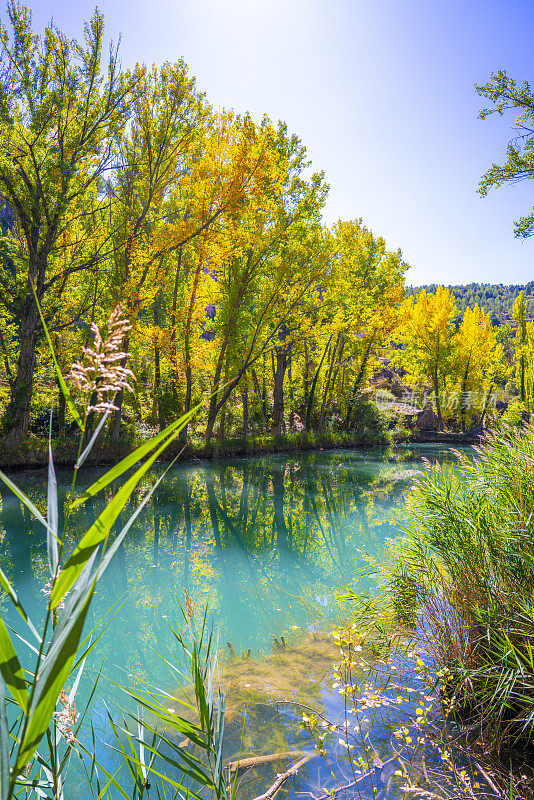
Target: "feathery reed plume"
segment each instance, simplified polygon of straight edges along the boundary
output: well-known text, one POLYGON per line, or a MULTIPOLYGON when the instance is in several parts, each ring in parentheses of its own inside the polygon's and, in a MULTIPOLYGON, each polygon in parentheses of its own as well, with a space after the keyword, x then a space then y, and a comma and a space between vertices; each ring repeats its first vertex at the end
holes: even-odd
POLYGON ((123 307, 120 303, 112 313, 106 325, 106 336, 95 323, 90 324, 94 339, 92 347, 83 347, 83 362, 74 362, 69 375, 80 394, 96 393, 96 402, 88 407, 89 412, 101 413, 118 410, 113 401, 116 394, 119 390, 133 391, 129 379, 136 380, 133 372, 125 367, 120 362, 127 357, 121 348, 124 336, 132 327, 127 319, 123 317, 123 307))
POLYGON ((79 716, 76 710, 75 702, 70 700, 65 690, 62 690, 58 701, 62 710, 54 712, 53 716, 55 717, 57 726, 68 744, 72 744, 77 741, 74 732, 75 725, 79 716))
MULTIPOLYGON (((50 579, 41 590, 41 593, 49 600, 52 594, 54 586, 54 582, 50 579)), ((57 610, 63 609, 65 605, 64 603, 66 595, 57 606, 57 610)), ((56 578, 60 575, 61 569, 59 569, 56 578)))

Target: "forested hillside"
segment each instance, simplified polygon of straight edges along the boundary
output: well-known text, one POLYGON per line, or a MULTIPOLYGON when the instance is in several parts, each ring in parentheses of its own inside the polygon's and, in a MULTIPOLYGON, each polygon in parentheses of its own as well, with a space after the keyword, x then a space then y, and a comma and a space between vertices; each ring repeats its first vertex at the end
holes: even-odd
MULTIPOLYGON (((467 307, 473 308, 477 304, 485 309, 492 319, 493 324, 514 324, 512 312, 513 303, 519 295, 521 291, 525 291, 527 308, 527 319, 534 319, 534 280, 525 285, 482 284, 474 283, 463 285, 454 285, 448 287, 455 298, 458 308, 463 313, 467 307)), ((436 284, 420 286, 408 286, 406 290, 407 295, 416 296, 423 288, 429 292, 435 292, 437 288, 436 284)))

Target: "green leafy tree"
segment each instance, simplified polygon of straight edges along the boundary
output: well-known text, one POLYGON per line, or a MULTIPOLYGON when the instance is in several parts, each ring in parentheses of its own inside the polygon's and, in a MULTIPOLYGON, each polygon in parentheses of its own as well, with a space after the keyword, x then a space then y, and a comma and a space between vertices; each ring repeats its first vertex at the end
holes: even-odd
POLYGON ((526 384, 527 358, 529 347, 525 301, 524 291, 519 296, 514 303, 513 308, 513 315, 517 322, 517 329, 515 337, 515 350, 516 376, 519 386, 521 401, 526 403, 526 384))
POLYGON ((33 33, 31 12, 11 1, 7 9, 12 35, 2 26, 0 30, 2 57, 8 68, 6 77, 0 84, 0 190, 16 217, 16 224, 8 242, 14 271, 4 273, 0 302, 18 328, 18 356, 12 384, 11 401, 3 423, 9 444, 15 445, 28 432, 36 358, 36 348, 41 331, 35 297, 43 306, 48 320, 52 319, 70 279, 82 271, 93 270, 106 254, 109 244, 104 238, 95 248, 86 244, 91 235, 87 220, 105 213, 104 205, 97 202, 98 187, 114 165, 115 147, 127 120, 130 85, 120 71, 116 50, 111 52, 104 70, 101 56, 104 26, 101 14, 96 12, 84 28, 83 42, 69 40, 51 24, 42 38, 33 33), (61 257, 67 249, 68 261, 61 257))
MULTIPOLYGON (((509 143, 507 149, 507 160, 501 165, 494 163, 482 177, 479 184, 479 193, 485 197, 490 189, 509 183, 515 184, 523 180, 531 179, 534 175, 534 97, 530 86, 527 81, 520 85, 502 70, 492 74, 490 80, 487 84, 475 86, 477 93, 491 102, 491 106, 481 110, 479 116, 482 120, 495 113, 501 115, 513 110, 517 112, 515 119, 516 135, 509 143)), ((531 236, 534 232, 534 210, 515 222, 514 230, 516 238, 524 238, 531 236)))

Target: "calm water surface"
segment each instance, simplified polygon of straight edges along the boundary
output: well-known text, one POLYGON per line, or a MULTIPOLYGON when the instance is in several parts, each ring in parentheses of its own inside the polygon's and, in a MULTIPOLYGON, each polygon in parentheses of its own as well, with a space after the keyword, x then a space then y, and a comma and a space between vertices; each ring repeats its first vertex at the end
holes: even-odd
MULTIPOLYGON (((341 713, 339 694, 332 687, 330 662, 336 655, 322 635, 341 610, 334 593, 347 584, 362 592, 373 592, 376 578, 361 575, 371 557, 382 560, 389 541, 399 535, 398 522, 405 496, 422 465, 421 456, 440 461, 454 459, 448 448, 422 446, 395 454, 382 449, 357 451, 344 450, 274 456, 178 466, 171 470, 128 535, 98 589, 91 611, 91 626, 107 619, 108 627, 93 653, 80 690, 80 704, 98 668, 110 678, 130 685, 139 678, 173 691, 172 679, 157 655, 172 643, 168 622, 180 622, 179 605, 187 589, 198 611, 207 607, 218 629, 223 650, 237 655, 228 659, 229 715, 239 731, 243 705, 248 705, 244 750, 258 752, 303 748, 306 742, 293 708, 280 713, 271 701, 295 698, 314 705, 334 719, 341 713), (282 654, 277 648, 283 637, 287 648, 282 654)), ((35 621, 44 618, 44 598, 41 590, 48 579, 45 534, 12 494, 2 490, 0 521, 1 564, 35 621)), ((287 797, 328 787, 333 780, 329 771, 312 761, 284 790, 287 797)), ((46 513, 46 475, 38 470, 12 476, 37 505, 46 513)), ((73 520, 69 545, 72 550, 80 533, 87 529, 111 495, 111 488, 106 497, 85 506, 73 520)), ((112 707, 119 702, 117 690, 104 680, 92 707, 92 721, 105 732, 104 703, 112 707)), ((123 523, 161 469, 157 467, 147 479, 123 514, 123 523)), ((70 472, 58 470, 58 488, 64 498, 70 486, 70 472)), ((101 473, 88 469, 80 475, 79 490, 87 487, 101 473)), ((388 734, 376 728, 373 732, 378 750, 386 746, 388 734)), ((229 757, 240 748, 237 733, 233 736, 230 724, 229 757)))

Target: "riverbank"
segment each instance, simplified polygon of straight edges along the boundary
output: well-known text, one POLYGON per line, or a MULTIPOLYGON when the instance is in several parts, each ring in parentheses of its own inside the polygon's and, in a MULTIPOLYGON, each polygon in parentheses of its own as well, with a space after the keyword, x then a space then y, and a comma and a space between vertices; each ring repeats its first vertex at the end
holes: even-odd
MULTIPOLYGON (((381 435, 356 437, 342 433, 329 433, 304 432, 272 436, 244 437, 212 442, 208 445, 174 442, 165 452, 164 462, 179 457, 181 461, 214 460, 259 455, 333 449, 363 449, 391 445, 387 437, 381 435)), ((33 437, 19 450, 0 449, 0 468, 5 471, 45 468, 48 463, 48 440, 33 437)), ((424 431, 408 438, 395 441, 405 444, 442 444, 452 446, 478 444, 481 437, 477 434, 453 433, 449 432, 441 433, 424 431)), ((132 452, 143 440, 132 443, 124 443, 112 446, 103 443, 94 447, 85 464, 93 466, 114 464, 132 452)), ((74 465, 77 451, 77 442, 73 440, 53 445, 54 462, 57 466, 70 467, 74 465)))

